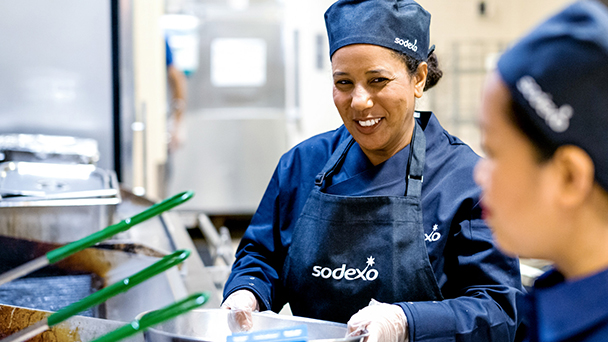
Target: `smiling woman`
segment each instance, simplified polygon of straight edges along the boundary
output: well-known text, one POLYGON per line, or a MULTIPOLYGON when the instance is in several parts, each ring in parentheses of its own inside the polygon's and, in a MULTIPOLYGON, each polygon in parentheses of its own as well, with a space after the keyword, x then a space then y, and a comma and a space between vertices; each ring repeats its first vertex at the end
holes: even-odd
POLYGON ((464 143, 444 130, 432 112, 415 112, 415 101, 441 77, 430 41, 430 14, 413 0, 338 0, 325 13, 333 77, 333 100, 344 124, 338 128, 308 139, 283 155, 258 208, 239 246, 232 272, 225 286, 223 307, 232 310, 233 327, 251 329, 251 312, 257 310, 280 310, 288 302, 294 315, 347 323, 351 335, 369 331, 369 340, 398 342, 423 340, 514 341, 519 323, 515 302, 522 293, 517 259, 505 256, 495 247, 478 205, 480 190, 473 181, 473 168, 479 157, 464 143))

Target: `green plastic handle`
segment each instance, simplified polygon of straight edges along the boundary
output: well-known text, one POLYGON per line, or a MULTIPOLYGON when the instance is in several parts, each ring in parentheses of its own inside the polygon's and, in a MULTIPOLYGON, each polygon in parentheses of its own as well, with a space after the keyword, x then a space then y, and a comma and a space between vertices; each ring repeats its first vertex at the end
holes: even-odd
POLYGON ((87 236, 81 239, 68 244, 46 253, 46 257, 51 265, 71 255, 119 233, 127 230, 135 225, 162 213, 188 200, 194 196, 194 192, 190 190, 178 194, 152 206, 142 212, 113 225, 109 226, 104 229, 87 236))
POLYGON ((210 296, 208 293, 196 293, 184 299, 157 310, 147 313, 138 320, 137 319, 115 330, 92 341, 93 342, 114 342, 131 336, 157 324, 176 317, 184 313, 200 306, 207 302, 210 296))
POLYGON ((159 274, 168 269, 184 261, 190 255, 191 251, 186 249, 177 251, 164 257, 155 263, 131 276, 102 289, 92 294, 77 302, 71 304, 59 310, 47 318, 49 327, 57 324, 72 316, 77 314, 89 308, 99 304, 112 297, 133 287, 154 276, 159 274))

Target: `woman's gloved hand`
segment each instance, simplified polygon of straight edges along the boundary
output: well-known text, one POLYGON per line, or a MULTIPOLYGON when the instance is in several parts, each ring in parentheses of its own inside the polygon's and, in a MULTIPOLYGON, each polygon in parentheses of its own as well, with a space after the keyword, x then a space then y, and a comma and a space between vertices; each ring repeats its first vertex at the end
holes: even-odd
POLYGON ((366 333, 370 333, 365 342, 408 342, 409 338, 407 319, 401 307, 392 304, 382 303, 372 299, 367 307, 360 310, 350 318, 347 324, 347 337, 357 336, 366 333))
POLYGON ((248 290, 238 290, 228 296, 221 306, 222 308, 231 310, 227 321, 232 332, 238 332, 247 331, 251 329, 253 325, 252 311, 259 311, 259 306, 256 298, 254 294, 248 290))

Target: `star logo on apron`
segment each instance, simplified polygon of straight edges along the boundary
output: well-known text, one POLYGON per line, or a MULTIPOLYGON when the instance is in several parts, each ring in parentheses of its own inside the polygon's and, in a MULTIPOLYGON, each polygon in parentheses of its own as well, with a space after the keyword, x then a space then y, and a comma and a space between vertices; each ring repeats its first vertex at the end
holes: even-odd
POLYGON ((369 256, 371 257, 367 258, 367 263, 369 267, 370 265, 370 267, 374 265, 375 261, 374 263, 374 259, 373 256, 369 256))
POLYGON ((433 227, 433 231, 431 233, 427 234, 425 232, 425 242, 434 242, 440 239, 441 237, 441 235, 438 231, 437 233, 438 227, 438 226, 436 223, 433 227))

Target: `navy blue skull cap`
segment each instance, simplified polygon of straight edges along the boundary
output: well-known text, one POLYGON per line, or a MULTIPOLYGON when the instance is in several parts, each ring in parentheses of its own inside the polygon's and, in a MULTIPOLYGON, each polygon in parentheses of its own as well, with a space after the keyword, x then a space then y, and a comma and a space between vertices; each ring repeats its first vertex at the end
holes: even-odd
POLYGON ((325 21, 330 47, 330 57, 341 47, 354 44, 372 44, 395 50, 421 61, 426 61, 432 51, 429 47, 430 39, 430 23, 431 15, 415 1, 409 0, 339 0, 329 7, 325 14, 325 21))
POLYGON ((586 151, 594 162, 596 180, 604 189, 608 189, 608 8, 603 4, 594 0, 585 0, 572 4, 543 22, 502 55, 497 66, 499 73, 509 89, 513 100, 521 106, 532 124, 537 127, 542 135, 557 146, 568 145, 575 145, 586 151))

